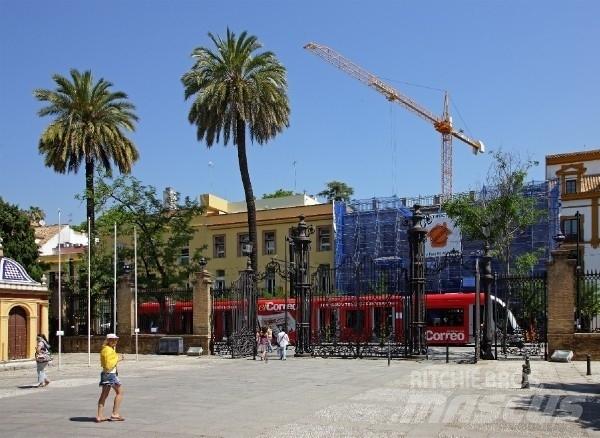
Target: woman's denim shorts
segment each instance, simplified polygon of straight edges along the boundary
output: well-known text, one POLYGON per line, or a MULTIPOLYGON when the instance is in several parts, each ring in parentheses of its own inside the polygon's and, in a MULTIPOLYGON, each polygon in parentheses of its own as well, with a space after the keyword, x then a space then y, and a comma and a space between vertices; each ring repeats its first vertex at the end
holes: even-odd
POLYGON ((107 386, 121 385, 121 382, 116 373, 111 373, 101 372, 100 381, 99 386, 104 386, 109 385, 107 386))

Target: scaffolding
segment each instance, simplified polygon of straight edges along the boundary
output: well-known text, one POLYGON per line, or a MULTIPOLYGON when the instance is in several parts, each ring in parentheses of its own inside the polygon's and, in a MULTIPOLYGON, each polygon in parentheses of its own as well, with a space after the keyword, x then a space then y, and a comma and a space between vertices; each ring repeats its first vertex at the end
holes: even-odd
MULTIPOLYGON (((412 216, 411 207, 418 203, 426 213, 442 213, 440 196, 422 196, 411 198, 394 197, 374 198, 344 202, 335 202, 334 208, 335 240, 335 265, 340 266, 352 263, 358 266, 368 260, 377 265, 392 268, 407 268, 409 259, 408 220, 412 216)), ((536 250, 540 250, 538 261, 534 269, 535 273, 545 271, 545 262, 555 245, 553 238, 559 231, 559 183, 555 180, 540 182, 529 182, 524 189, 525 195, 534 199, 538 207, 548 212, 535 224, 529 227, 516 238, 511 246, 512 258, 536 250)), ((483 246, 482 242, 469 240, 463 236, 461 243, 462 247, 462 257, 447 261, 432 257, 426 260, 429 270, 426 287, 427 292, 447 292, 463 290, 475 290, 474 273, 475 260, 483 246)), ((353 289, 353 279, 349 270, 340 270, 336 277, 336 289, 342 293, 353 289)), ((481 191, 467 193, 475 201, 490 194, 490 189, 484 187, 481 191)), ((497 260, 493 260, 493 269, 497 272, 505 272, 497 260)))

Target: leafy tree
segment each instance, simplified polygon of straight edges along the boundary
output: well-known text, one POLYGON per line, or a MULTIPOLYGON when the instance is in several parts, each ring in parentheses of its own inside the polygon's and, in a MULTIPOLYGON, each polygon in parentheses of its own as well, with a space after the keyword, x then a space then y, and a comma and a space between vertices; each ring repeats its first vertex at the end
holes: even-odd
MULTIPOLYGON (((202 210, 197 203, 186 198, 173 209, 164 206, 154 187, 144 185, 132 176, 121 176, 110 183, 100 176, 96 181, 98 205, 104 209, 98 221, 98 229, 105 238, 103 240, 112 239, 114 222, 119 226, 119 234, 133 240, 133 227, 136 227, 137 233, 140 282, 148 287, 166 287, 185 284, 193 270, 193 263, 180 263, 182 248, 187 248, 194 234, 194 230, 191 225, 192 218, 200 214, 202 210)), ((133 245, 128 245, 122 251, 122 259, 133 260, 133 245)), ((200 257, 200 248, 194 254, 190 254, 190 260, 198 261, 200 257)))
POLYGON ((290 190, 285 190, 281 188, 270 194, 263 194, 262 199, 268 199, 285 197, 292 196, 296 194, 297 194, 290 190))
POLYGON ((251 140, 262 144, 273 138, 289 125, 289 115, 290 111, 287 94, 286 70, 273 53, 269 51, 256 53, 262 46, 256 37, 243 32, 238 37, 227 28, 226 39, 208 34, 216 49, 212 50, 205 47, 198 47, 193 50, 194 66, 182 76, 186 99, 194 98, 188 117, 189 122, 197 126, 197 140, 204 140, 209 148, 222 137, 225 146, 231 140, 237 147, 239 168, 244 189, 247 208, 249 238, 253 245, 251 257, 252 267, 257 272, 257 248, 256 211, 254 196, 249 172, 246 151, 246 131, 248 130, 251 140))
POLYGON ((91 222, 92 237, 95 235, 94 172, 96 164, 110 173, 113 164, 123 173, 130 173, 133 164, 138 158, 138 152, 133 142, 126 137, 124 131, 134 131, 137 118, 134 105, 128 101, 128 96, 123 92, 110 90, 113 84, 101 78, 95 84, 91 71, 80 72, 73 68, 70 72, 71 80, 61 75, 55 74, 53 79, 57 86, 56 90, 36 89, 33 94, 40 101, 49 104, 38 111, 39 117, 50 116, 55 118, 46 128, 39 139, 39 151, 44 157, 46 165, 59 173, 78 172, 80 165, 85 164, 87 215, 91 222))
MULTIPOLYGON (((511 258, 511 244, 527 227, 537 223, 544 213, 538 207, 534 198, 525 196, 525 180, 529 169, 538 163, 531 161, 522 162, 516 156, 499 151, 494 154, 494 160, 488 172, 487 183, 482 189, 478 197, 473 198, 469 195, 459 195, 443 202, 442 208, 461 230, 468 239, 485 241, 490 245, 493 255, 499 258, 505 268, 505 273, 510 274, 511 258)), ((491 315, 492 307, 490 294, 486 291, 484 334, 482 341, 482 357, 488 359, 494 358, 491 349, 492 330, 491 315)), ((508 301, 510 301, 512 292, 508 290, 508 301)))
POLYGON ((342 182, 334 180, 327 183, 326 185, 326 189, 318 193, 318 195, 326 198, 330 201, 334 200, 337 201, 349 201, 354 193, 353 188, 342 182))
POLYGON ((3 252, 5 256, 13 259, 20 263, 35 280, 40 281, 43 272, 42 268, 38 262, 39 253, 35 238, 34 232, 27 212, 21 211, 16 205, 12 205, 4 201, 0 196, 0 237, 2 240, 3 252))
POLYGON ((511 246, 515 239, 528 227, 538 222, 546 213, 538 207, 534 198, 526 196, 525 191, 526 185, 525 181, 529 169, 538 163, 531 161, 523 162, 513 155, 501 152, 494 153, 494 161, 488 173, 487 184, 482 189, 479 196, 475 198, 468 194, 459 195, 445 201, 442 208, 461 230, 464 236, 473 240, 488 241, 493 252, 504 264, 506 273, 510 274, 510 269, 512 257, 511 246))

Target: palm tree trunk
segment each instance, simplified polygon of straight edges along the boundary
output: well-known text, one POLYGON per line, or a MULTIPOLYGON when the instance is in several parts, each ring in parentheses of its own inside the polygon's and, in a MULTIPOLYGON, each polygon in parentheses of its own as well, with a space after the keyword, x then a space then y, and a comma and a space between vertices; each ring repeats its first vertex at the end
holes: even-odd
POLYGON ((254 196, 248 168, 245 143, 245 122, 240 118, 238 118, 237 125, 237 147, 240 172, 244 189, 247 208, 247 215, 249 239, 252 245, 251 262, 252 269, 256 273, 258 268, 257 261, 257 250, 258 244, 257 240, 256 219, 256 210, 254 196))
POLYGON ((89 236, 89 246, 91 252, 94 240, 93 236, 95 236, 95 213, 94 190, 94 162, 92 158, 87 158, 85 170, 86 174, 86 194, 87 212, 87 216, 90 220, 90 226, 91 236, 89 236))

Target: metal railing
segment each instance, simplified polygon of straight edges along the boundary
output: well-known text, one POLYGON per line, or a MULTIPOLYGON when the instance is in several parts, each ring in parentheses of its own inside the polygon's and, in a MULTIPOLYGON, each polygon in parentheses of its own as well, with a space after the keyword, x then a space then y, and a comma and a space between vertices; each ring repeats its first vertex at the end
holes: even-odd
POLYGON ((575 312, 575 328, 576 332, 589 333, 600 332, 600 271, 582 272, 577 274, 575 312))

